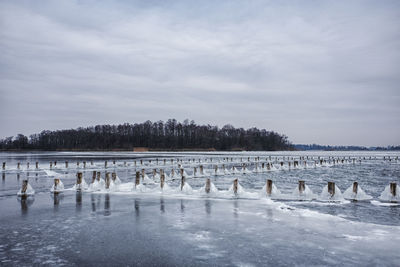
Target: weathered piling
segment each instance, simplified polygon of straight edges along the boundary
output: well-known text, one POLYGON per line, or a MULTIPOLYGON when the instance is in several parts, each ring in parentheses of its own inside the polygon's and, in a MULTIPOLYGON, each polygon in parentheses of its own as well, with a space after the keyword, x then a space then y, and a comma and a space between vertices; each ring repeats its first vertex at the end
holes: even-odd
POLYGON ((200 174, 203 175, 204 175, 204 170, 203 165, 200 165, 200 174))
POLYGON ((171 170, 171 177, 172 179, 175 175, 175 172, 173 168, 171 170))
POLYGON ((86 168, 86 161, 83 161, 83 168, 86 168))
POLYGON ((197 167, 194 167, 193 176, 195 177, 197 174, 197 167))
POLYGON ((49 162, 49 166, 51 170, 53 166, 53 162, 49 162))
POLYGON ((145 173, 145 169, 142 169, 141 172, 142 177, 142 181, 144 181, 145 173))
POLYGON ((27 161, 27 169, 29 169, 30 165, 29 161, 28 163, 27 161))
POLYGON ((328 192, 331 196, 332 198, 335 194, 335 183, 333 182, 328 182, 328 192))
POLYGON ((135 184, 135 189, 140 183, 140 176, 141 176, 139 171, 136 171, 135 184))
POLYGON ((305 181, 303 180, 299 180, 298 183, 298 189, 300 194, 302 194, 305 190, 305 181))
POLYGON ((108 164, 106 160, 104 165, 106 169, 107 168, 107 164, 108 164))
POLYGON ((357 194, 358 192, 358 182, 353 182, 353 186, 352 190, 354 194, 357 194))
POLYGON ((99 170, 97 173, 97 181, 100 181, 101 177, 101 173, 99 170))
POLYGON ((185 176, 182 175, 181 180, 181 191, 182 191, 185 184, 185 176))
POLYGON ((233 182, 233 191, 235 195, 237 194, 238 190, 238 179, 235 179, 233 182))
POLYGON ((38 168, 39 170, 39 162, 37 160, 35 164, 37 170, 38 168))
POLYGON ((68 161, 65 161, 65 168, 68 168, 68 161))
POLYGON ((108 189, 109 189, 111 181, 110 179, 110 175, 109 174, 111 173, 107 172, 106 171, 105 178, 105 188, 108 189))
POLYGON ((94 183, 96 179, 96 171, 93 171, 92 174, 92 183, 94 183))
POLYGON ((184 175, 184 169, 182 168, 180 168, 180 173, 182 178, 184 175))
POLYGON ((210 193, 211 187, 211 182, 210 178, 207 178, 206 180, 205 191, 206 193, 210 193))
POLYGON ((112 179, 115 183, 117 176, 115 172, 112 172, 112 179))
POLYGON ((396 197, 397 195, 397 186, 396 182, 391 182, 390 185, 390 194, 393 196, 391 197, 396 197))
POLYGON ((160 186, 162 190, 164 188, 165 180, 165 175, 163 171, 160 175, 160 186))
POLYGON ((273 182, 271 179, 267 179, 266 184, 266 192, 267 196, 271 196, 272 192, 273 182))
POLYGON ((20 162, 18 162, 17 165, 17 169, 20 170, 21 166, 20 162))
POLYGON ((143 164, 143 160, 141 158, 140 163, 142 166, 143 164))
POLYGON ((218 169, 218 165, 215 165, 214 171, 215 169, 215 175, 217 175, 218 169))
POLYGON ((82 172, 78 172, 77 175, 77 180, 76 182, 77 186, 77 190, 81 190, 82 178, 82 172))

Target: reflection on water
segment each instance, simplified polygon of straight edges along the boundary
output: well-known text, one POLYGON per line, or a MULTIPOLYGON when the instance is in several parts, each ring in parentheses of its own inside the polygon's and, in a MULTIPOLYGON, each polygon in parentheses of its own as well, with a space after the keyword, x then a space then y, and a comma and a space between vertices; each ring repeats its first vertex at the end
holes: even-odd
POLYGON ((82 193, 81 191, 77 191, 76 194, 76 211, 81 211, 82 207, 82 193))
POLYGON ((165 210, 164 199, 162 196, 160 199, 160 209, 161 213, 165 213, 165 210))
POLYGON ((206 199, 205 202, 205 210, 208 215, 212 214, 211 213, 211 201, 208 199, 206 199))
POLYGON ((140 201, 137 199, 135 199, 134 204, 135 211, 136 217, 139 217, 139 211, 140 201))
POLYGON ((110 204, 111 203, 110 200, 110 196, 109 194, 105 194, 104 212, 104 216, 108 216, 111 215, 110 204))
POLYGON ((55 210, 60 203, 64 197, 65 196, 61 193, 53 193, 52 192, 51 197, 53 200, 55 210))
POLYGON ((35 200, 34 197, 30 196, 28 197, 19 197, 16 199, 20 202, 21 206, 21 212, 23 215, 27 214, 28 210, 28 207, 32 205, 33 204, 35 200))
POLYGON ((233 202, 234 205, 233 214, 235 218, 238 218, 238 214, 239 208, 238 200, 236 199, 234 199, 233 202))

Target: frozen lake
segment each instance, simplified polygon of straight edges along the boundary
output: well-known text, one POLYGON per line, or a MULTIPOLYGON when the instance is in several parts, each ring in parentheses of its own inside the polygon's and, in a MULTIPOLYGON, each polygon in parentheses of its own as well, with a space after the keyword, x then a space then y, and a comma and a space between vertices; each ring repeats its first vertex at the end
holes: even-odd
POLYGON ((318 152, 163 153, 130 153, 126 152, 104 153, 65 152, 29 153, 0 153, 0 162, 6 162, 5 170, 1 170, 2 178, 0 189, 0 265, 27 265, 38 264, 61 265, 178 265, 220 265, 253 266, 319 265, 398 266, 400 262, 400 206, 381 193, 393 182, 400 184, 400 153, 384 152, 318 152), (82 172, 85 182, 90 184, 93 171, 98 171, 104 180, 106 172, 116 173, 122 183, 110 189, 77 192, 70 189, 76 184, 76 172, 82 172), (18 198, 17 193, 26 178, 35 191, 34 197, 18 198), (359 201, 347 200, 345 191, 351 192, 355 180, 364 194, 359 201), (66 190, 55 196, 49 192, 55 178, 60 178, 66 190), (136 173, 144 168, 146 185, 133 191, 136 173), (323 191, 329 180, 336 183, 335 199, 327 199, 323 191), (159 169, 166 172, 166 187, 161 192, 159 180, 159 169), (186 185, 181 192, 178 163, 184 170, 186 185), (308 195, 297 195, 299 180, 304 180, 308 195), (271 196, 266 196, 266 179, 271 179, 274 185, 271 196), (204 187, 207 177, 215 187, 210 194, 205 193, 204 187), (233 180, 238 179, 238 193, 233 192, 233 180), (205 170, 200 175, 200 164, 205 170), (158 173, 153 179, 153 169, 158 173), (171 177, 172 168, 176 176, 171 177))

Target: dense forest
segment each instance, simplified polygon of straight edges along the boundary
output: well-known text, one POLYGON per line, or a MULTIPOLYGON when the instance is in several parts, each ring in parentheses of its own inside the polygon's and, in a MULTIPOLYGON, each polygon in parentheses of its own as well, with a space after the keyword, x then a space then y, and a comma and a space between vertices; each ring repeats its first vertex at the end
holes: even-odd
POLYGON ((231 125, 226 125, 221 128, 209 125, 198 125, 193 121, 186 120, 181 123, 174 119, 170 119, 166 122, 160 121, 155 122, 147 121, 142 123, 115 125, 99 125, 92 127, 52 131, 42 131, 41 133, 30 135, 29 137, 19 134, 15 137, 8 137, 0 140, 0 149, 5 150, 119 150, 131 150, 137 147, 143 147, 153 150, 175 150, 190 149, 195 150, 199 149, 216 150, 258 150, 262 151, 289 150, 294 148, 285 135, 281 135, 275 132, 263 129, 251 128, 246 130, 242 128, 236 128, 231 125))

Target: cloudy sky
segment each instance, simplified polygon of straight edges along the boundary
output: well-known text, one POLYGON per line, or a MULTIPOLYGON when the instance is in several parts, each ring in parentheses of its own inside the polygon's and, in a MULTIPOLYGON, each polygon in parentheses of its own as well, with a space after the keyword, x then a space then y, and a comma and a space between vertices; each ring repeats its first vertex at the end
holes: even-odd
POLYGON ((229 123, 237 127, 258 127, 286 134, 293 143, 313 143, 339 145, 364 145, 368 146, 400 144, 400 1, 188 1, 21 1, 0 1, 0 138, 21 133, 28 135, 46 129, 52 130, 100 124, 112 124, 162 120, 174 118, 181 121, 188 117, 201 124, 223 125, 229 123))

